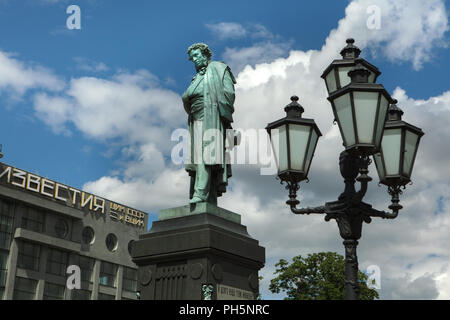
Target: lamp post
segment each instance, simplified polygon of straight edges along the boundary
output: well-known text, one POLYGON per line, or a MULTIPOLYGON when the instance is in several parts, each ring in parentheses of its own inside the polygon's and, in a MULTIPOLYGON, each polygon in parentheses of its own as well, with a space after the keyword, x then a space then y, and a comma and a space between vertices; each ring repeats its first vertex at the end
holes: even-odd
POLYGON ((285 107, 286 117, 271 123, 267 127, 278 168, 278 177, 289 192, 289 199, 287 203, 294 214, 325 214, 325 221, 336 220, 345 249, 345 275, 346 299, 355 300, 359 298, 360 290, 357 276, 358 272, 358 263, 356 249, 361 235, 363 222, 370 223, 373 216, 385 219, 395 219, 402 206, 398 203, 402 187, 409 183, 420 139, 424 134, 421 129, 402 121, 401 117, 403 113, 396 105, 397 101, 392 99, 382 85, 374 82, 381 73, 377 68, 359 57, 360 49, 355 46, 353 39, 347 39, 347 45, 341 52, 343 59, 333 61, 322 76, 326 84, 333 113, 340 130, 345 150, 341 152, 339 161, 340 171, 345 183, 345 188, 336 201, 328 202, 318 207, 297 208, 300 202, 296 199, 300 181, 306 180, 317 143, 321 133, 314 120, 301 118, 304 109, 298 102, 298 96, 291 97, 291 104, 285 107), (388 186, 388 192, 391 196, 390 212, 376 210, 369 204, 362 201, 367 191, 368 183, 373 179, 368 176, 372 155, 374 159, 381 184, 388 186), (361 185, 357 192, 355 187, 357 181, 361 185))

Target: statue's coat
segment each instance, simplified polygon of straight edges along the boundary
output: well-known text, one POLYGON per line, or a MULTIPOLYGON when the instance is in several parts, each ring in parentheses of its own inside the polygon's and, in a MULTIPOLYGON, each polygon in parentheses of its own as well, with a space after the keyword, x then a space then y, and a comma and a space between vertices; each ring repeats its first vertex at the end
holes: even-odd
MULTIPOLYGON (((210 61, 207 67, 204 77, 203 90, 204 111, 202 131, 204 132, 209 129, 215 129, 221 131, 222 141, 216 141, 216 146, 215 150, 222 150, 222 156, 216 158, 216 162, 213 164, 215 168, 211 177, 213 183, 216 187, 217 197, 221 196, 226 190, 227 182, 228 178, 231 177, 231 165, 225 163, 226 157, 226 147, 230 146, 229 142, 226 138, 226 129, 232 129, 231 124, 233 121, 235 94, 234 85, 236 81, 230 69, 225 63, 214 61, 210 61)), ((189 116, 188 121, 189 131, 191 139, 191 155, 194 154, 194 146, 193 139, 194 135, 192 114, 190 113, 191 107, 187 93, 189 89, 182 96, 184 107, 189 116)), ((193 161, 193 157, 190 158, 191 162, 186 164, 186 169, 189 173, 194 180, 196 167, 193 161)), ((208 143, 202 143, 202 152, 205 147, 208 143)), ((195 76, 191 84, 195 83, 195 76)))

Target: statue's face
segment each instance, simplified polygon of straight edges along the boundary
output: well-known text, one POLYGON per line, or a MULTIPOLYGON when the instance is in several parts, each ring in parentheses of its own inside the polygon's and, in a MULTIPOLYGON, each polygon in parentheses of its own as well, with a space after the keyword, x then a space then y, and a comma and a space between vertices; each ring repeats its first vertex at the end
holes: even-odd
POLYGON ((189 55, 195 66, 196 70, 200 70, 202 67, 206 67, 207 65, 208 60, 206 56, 204 56, 201 50, 202 49, 193 49, 195 50, 191 50, 189 55))

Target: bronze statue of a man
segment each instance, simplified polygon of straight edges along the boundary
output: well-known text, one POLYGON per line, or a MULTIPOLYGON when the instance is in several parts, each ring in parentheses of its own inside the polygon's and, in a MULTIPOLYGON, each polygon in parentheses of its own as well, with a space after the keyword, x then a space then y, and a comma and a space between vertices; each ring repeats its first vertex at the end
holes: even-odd
POLYGON ((231 165, 226 162, 226 153, 232 146, 233 139, 228 136, 232 127, 235 96, 234 85, 236 81, 229 67, 224 63, 211 60, 212 52, 206 44, 196 43, 189 47, 188 52, 189 58, 194 64, 197 72, 188 88, 182 97, 184 108, 188 115, 188 122, 190 137, 190 156, 185 164, 191 178, 190 197, 190 203, 207 202, 217 205, 217 200, 226 190, 228 180, 231 176, 231 165))

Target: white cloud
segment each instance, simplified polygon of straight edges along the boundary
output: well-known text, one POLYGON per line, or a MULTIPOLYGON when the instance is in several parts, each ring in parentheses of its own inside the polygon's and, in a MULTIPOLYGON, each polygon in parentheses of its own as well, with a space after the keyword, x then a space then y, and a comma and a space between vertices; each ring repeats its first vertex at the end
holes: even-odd
POLYGON ((66 127, 66 122, 69 121, 73 113, 74 107, 68 100, 63 98, 57 97, 50 97, 45 93, 38 93, 34 98, 34 106, 37 117, 45 123, 52 128, 55 133, 59 133, 70 134, 70 131, 66 127))
POLYGON ((55 75, 49 70, 39 65, 33 64, 26 64, 15 58, 13 54, 0 51, 0 92, 5 90, 14 98, 21 98, 27 90, 36 89, 44 89, 52 91, 61 91, 64 87, 64 81, 55 75))
POLYGON ((108 66, 102 62, 100 62, 92 61, 86 58, 80 57, 75 57, 74 60, 76 64, 76 68, 82 71, 89 72, 98 73, 105 72, 109 70, 108 66))
POLYGON ((290 48, 291 44, 286 42, 282 42, 274 43, 269 41, 257 43, 249 47, 241 48, 226 48, 223 55, 223 59, 237 75, 246 65, 252 65, 264 63, 271 62, 277 58, 285 56, 290 48))
MULTIPOLYGON (((432 275, 426 274, 422 276, 415 279, 411 279, 411 274, 406 274, 405 276, 400 278, 392 279, 388 282, 387 286, 382 292, 386 291, 390 294, 383 295, 382 293, 380 296, 381 299, 404 300, 427 300, 436 299, 439 294, 435 281, 432 275)), ((383 283, 382 288, 383 290, 383 283)))
POLYGON ((249 32, 251 37, 257 39, 270 39, 277 38, 277 36, 275 35, 264 26, 262 24, 252 23, 254 24, 249 24, 248 29, 251 31, 249 32))
MULTIPOLYGON (((177 196, 176 190, 184 190, 188 185, 188 179, 178 182, 181 170, 173 170, 166 168, 164 154, 170 153, 171 147, 170 138, 173 129, 186 126, 186 119, 179 114, 184 112, 180 96, 172 91, 160 87, 158 78, 143 69, 133 73, 122 72, 109 79, 86 77, 72 79, 65 91, 55 96, 43 93, 34 96, 34 108, 37 116, 57 133, 70 134, 69 128, 74 127, 89 137, 101 141, 119 140, 119 146, 128 146, 123 148, 119 157, 127 161, 127 165, 118 172, 123 178, 122 180, 115 176, 102 178, 97 181, 86 183, 85 188, 96 192, 96 194, 108 196, 136 207, 157 209, 159 204, 177 196), (168 196, 161 196, 162 191, 168 196)), ((180 196, 180 205, 184 198, 180 196)))
POLYGON ((86 183, 82 188, 89 192, 112 199, 118 202, 126 204, 142 210, 154 212, 160 209, 167 208, 168 203, 175 207, 186 204, 186 190, 188 190, 189 182, 186 178, 186 174, 184 170, 171 170, 167 169, 161 171, 160 174, 153 179, 148 179, 138 176, 128 179, 123 179, 116 177, 103 177, 98 180, 86 183))
POLYGON ((155 76, 146 71, 142 70, 135 73, 121 73, 110 79, 104 79, 92 77, 75 78, 71 80, 67 90, 58 96, 38 95, 35 100, 35 108, 37 113, 48 124, 58 131, 67 123, 73 123, 81 132, 95 139, 109 139, 118 138, 123 139, 127 144, 155 142, 162 151, 167 151, 166 140, 170 137, 171 129, 184 125, 186 120, 179 117, 179 111, 184 112, 180 97, 174 92, 160 87, 155 76))
POLYGON ((234 73, 237 74, 247 65, 252 65, 271 62, 277 58, 286 56, 294 41, 287 41, 279 35, 275 35, 264 26, 257 23, 246 23, 244 27, 241 23, 229 22, 223 22, 215 24, 206 24, 206 27, 211 30, 215 37, 221 40, 229 40, 246 38, 249 44, 245 47, 226 47, 225 51, 222 55, 222 59, 229 65, 234 73))
POLYGON ((244 25, 234 22, 223 22, 214 24, 206 24, 206 26, 218 40, 224 40, 247 39, 248 47, 226 47, 225 51, 222 55, 222 59, 229 65, 235 74, 239 73, 246 65, 252 65, 271 62, 277 58, 286 56, 292 45, 292 41, 286 41, 279 35, 275 35, 264 26, 257 23, 247 23, 244 25))
POLYGON ((206 24, 205 26, 209 29, 210 29, 214 36, 220 39, 220 40, 231 39, 243 38, 247 35, 247 31, 241 24, 232 22, 220 22, 222 23, 212 24, 206 24))
POLYGON ((382 55, 393 61, 410 61, 415 69, 420 69, 423 63, 429 60, 436 45, 442 45, 444 35, 448 28, 448 20, 444 2, 439 0, 422 1, 418 0, 401 0, 397 1, 387 0, 357 0, 350 3, 346 9, 346 17, 340 20, 338 29, 332 30, 322 51, 336 50, 336 44, 340 43, 350 36, 356 39, 360 47, 368 46, 377 54, 382 55), (371 16, 367 12, 367 8, 373 5, 379 6, 381 15, 381 24, 380 29, 367 29, 367 19, 371 16))
POLYGON ((213 34, 216 37, 220 40, 237 39, 248 37, 255 39, 266 40, 276 38, 280 38, 267 29, 264 25, 257 23, 246 23, 245 26, 239 23, 233 22, 222 22, 214 24, 204 24, 213 34))

